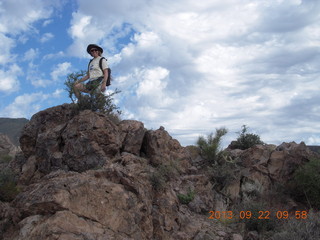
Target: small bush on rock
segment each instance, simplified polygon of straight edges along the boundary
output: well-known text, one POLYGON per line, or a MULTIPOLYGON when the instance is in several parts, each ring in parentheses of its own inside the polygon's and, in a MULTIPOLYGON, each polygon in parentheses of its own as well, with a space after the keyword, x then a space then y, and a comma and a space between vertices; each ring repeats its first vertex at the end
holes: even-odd
POLYGON ((8 168, 3 168, 5 169, 0 170, 0 200, 5 202, 9 202, 12 201, 19 192, 19 191, 17 187, 17 180, 15 175, 12 171, 12 170, 8 168))
POLYGON ((319 239, 320 233, 320 222, 319 213, 315 213, 311 210, 308 214, 306 219, 292 219, 285 221, 284 220, 280 226, 279 227, 279 231, 270 239, 275 240, 286 240, 291 239, 289 240, 314 239, 319 239))
POLYGON ((305 164, 295 172, 294 177, 294 182, 292 187, 292 192, 295 196, 297 198, 310 205, 314 208, 320 209, 320 159, 315 158, 310 160, 309 162, 305 164))
POLYGON ((276 217, 272 215, 272 208, 268 207, 266 203, 263 200, 257 201, 250 200, 252 201, 243 202, 239 204, 234 206, 234 212, 235 212, 240 215, 239 216, 239 221, 244 223, 245 225, 245 229, 248 231, 256 231, 261 234, 265 234, 266 232, 275 230, 277 223, 276 217))
POLYGON ((79 72, 69 74, 65 83, 66 89, 68 93, 69 98, 71 99, 73 103, 77 103, 78 110, 80 111, 88 109, 94 111, 98 111, 107 114, 111 114, 115 115, 116 114, 120 115, 122 113, 121 112, 118 107, 114 104, 113 99, 114 95, 115 95, 122 92, 116 89, 114 92, 109 93, 106 95, 103 94, 94 90, 88 94, 81 94, 78 100, 79 101, 77 101, 73 87, 75 82, 87 73, 84 70, 79 72))
POLYGON ((227 129, 225 128, 219 128, 221 129, 216 129, 216 132, 214 136, 213 133, 212 133, 207 136, 207 138, 201 136, 198 138, 197 145, 200 149, 200 153, 202 156, 204 158, 210 162, 214 164, 215 164, 218 158, 218 155, 220 151, 220 146, 222 138, 226 133, 227 135, 227 129))
POLYGON ((179 167, 176 161, 171 161, 170 162, 162 164, 156 167, 155 171, 151 174, 150 179, 153 189, 157 191, 161 191, 165 189, 166 187, 167 182, 176 177, 179 173, 179 167))
POLYGON ((189 189, 188 193, 186 195, 182 194, 179 194, 177 195, 180 202, 180 203, 184 204, 188 204, 189 203, 193 200, 195 196, 195 192, 190 189, 189 189))
POLYGON ((0 158, 0 165, 1 163, 5 164, 9 163, 12 159, 12 157, 8 155, 1 155, 0 158))
POLYGON ((240 149, 244 150, 252 147, 259 144, 264 144, 263 141, 260 140, 260 136, 256 134, 248 133, 248 128, 245 124, 244 126, 243 124, 241 132, 239 132, 239 135, 236 141, 232 142, 231 146, 233 150, 234 149, 240 149))

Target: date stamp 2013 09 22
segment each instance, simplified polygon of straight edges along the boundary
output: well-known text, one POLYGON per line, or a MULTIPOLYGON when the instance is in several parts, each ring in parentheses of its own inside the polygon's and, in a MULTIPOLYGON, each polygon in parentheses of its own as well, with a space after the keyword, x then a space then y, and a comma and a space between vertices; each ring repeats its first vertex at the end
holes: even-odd
POLYGON ((209 211, 210 217, 209 215, 208 219, 242 219, 240 220, 248 219, 252 219, 265 220, 273 218, 280 219, 307 219, 308 215, 308 211, 296 211, 292 213, 290 213, 287 211, 259 211, 255 212, 249 211, 241 211, 238 213, 236 213, 232 211, 209 211))

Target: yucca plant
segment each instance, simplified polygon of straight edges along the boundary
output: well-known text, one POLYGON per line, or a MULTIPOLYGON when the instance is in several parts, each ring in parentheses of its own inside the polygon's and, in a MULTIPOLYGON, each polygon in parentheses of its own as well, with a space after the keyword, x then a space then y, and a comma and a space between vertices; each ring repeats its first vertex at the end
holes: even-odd
POLYGON ((216 129, 215 135, 212 134, 214 133, 209 134, 206 138, 202 136, 199 137, 197 143, 198 148, 199 146, 200 152, 202 157, 207 160, 213 164, 215 164, 217 160, 219 152, 222 150, 220 148, 222 137, 227 134, 227 129, 225 128, 219 128, 221 129, 216 129))

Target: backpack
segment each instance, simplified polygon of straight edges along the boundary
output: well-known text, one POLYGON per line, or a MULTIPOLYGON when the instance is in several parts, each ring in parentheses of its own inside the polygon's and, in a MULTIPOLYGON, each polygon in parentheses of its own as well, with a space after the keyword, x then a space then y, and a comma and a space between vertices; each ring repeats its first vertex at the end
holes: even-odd
MULTIPOLYGON (((106 86, 110 86, 111 84, 111 70, 110 68, 106 68, 108 69, 108 76, 106 84, 106 86)), ((102 65, 102 59, 106 59, 107 60, 106 58, 102 57, 101 57, 99 61, 99 66, 102 72, 103 72, 102 65)), ((89 73, 89 69, 90 63, 91 63, 93 59, 92 58, 89 62, 88 67, 88 71, 89 73)))

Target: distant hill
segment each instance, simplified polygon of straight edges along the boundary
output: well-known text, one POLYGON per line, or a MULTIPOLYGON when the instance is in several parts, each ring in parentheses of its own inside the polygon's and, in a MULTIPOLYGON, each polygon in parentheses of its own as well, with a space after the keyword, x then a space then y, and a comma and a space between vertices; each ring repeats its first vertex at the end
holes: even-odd
POLYGON ((10 139, 14 145, 19 146, 20 144, 19 142, 20 134, 22 130, 25 125, 29 120, 24 118, 0 118, 0 133, 6 134, 10 139))
POLYGON ((320 146, 307 146, 309 149, 320 154, 320 146))

